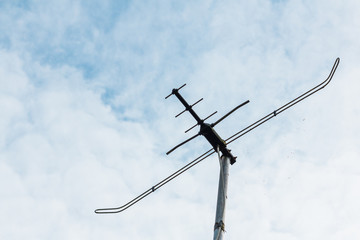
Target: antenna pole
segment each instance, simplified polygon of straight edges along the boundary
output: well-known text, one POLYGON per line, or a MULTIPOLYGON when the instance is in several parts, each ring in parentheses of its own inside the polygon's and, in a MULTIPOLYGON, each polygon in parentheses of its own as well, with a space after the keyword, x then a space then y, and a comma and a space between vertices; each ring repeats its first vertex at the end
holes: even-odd
POLYGON ((224 155, 220 157, 220 154, 218 150, 219 161, 220 163, 220 171, 219 180, 218 193, 217 202, 216 213, 214 229, 214 240, 222 240, 223 238, 223 234, 225 230, 224 217, 225 219, 225 210, 227 195, 228 180, 230 159, 229 157, 224 155))

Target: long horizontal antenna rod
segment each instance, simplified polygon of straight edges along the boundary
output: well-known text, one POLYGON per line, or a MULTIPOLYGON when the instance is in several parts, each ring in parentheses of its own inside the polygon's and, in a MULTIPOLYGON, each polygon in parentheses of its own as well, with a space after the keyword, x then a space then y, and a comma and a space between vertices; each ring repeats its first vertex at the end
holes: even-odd
POLYGON ((272 112, 257 121, 238 132, 233 135, 227 139, 225 140, 227 144, 229 144, 234 141, 241 137, 247 133, 253 130, 264 123, 281 113, 286 110, 310 96, 322 89, 329 84, 339 64, 341 58, 337 58, 327 79, 319 84, 313 88, 304 93, 272 112))
POLYGON ((158 183, 144 192, 125 204, 119 207, 111 208, 107 208, 97 209, 96 208, 95 213, 100 214, 106 214, 119 213, 125 210, 136 203, 152 193, 164 185, 183 173, 199 163, 211 155, 216 152, 212 149, 211 149, 206 152, 195 159, 186 165, 158 183))

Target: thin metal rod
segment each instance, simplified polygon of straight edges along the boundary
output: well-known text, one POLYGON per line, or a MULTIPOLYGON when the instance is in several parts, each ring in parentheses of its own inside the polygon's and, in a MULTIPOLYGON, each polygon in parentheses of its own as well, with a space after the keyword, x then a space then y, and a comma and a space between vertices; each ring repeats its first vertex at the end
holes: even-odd
MULTIPOLYGON (((200 124, 198 123, 194 125, 185 131, 185 133, 189 132, 191 130, 200 124)), ((208 119, 217 113, 217 111, 214 112, 204 119, 203 118, 202 122, 208 119)))
POLYGON ((208 119, 217 113, 217 111, 214 112, 207 117, 202 121, 204 121, 208 119))
MULTIPOLYGON (((189 109, 186 109, 184 110, 175 116, 175 118, 179 117, 179 116, 188 110, 189 109)), ((203 100, 203 98, 201 98, 201 99, 194 103, 195 104, 190 105, 191 108, 203 100)))
POLYGON ((230 158, 223 155, 221 158, 219 153, 220 170, 218 191, 217 202, 216 213, 214 229, 214 240, 222 240, 223 238, 223 234, 225 230, 225 211, 227 195, 228 180, 229 172, 230 158))
POLYGON ((241 137, 247 133, 253 130, 264 123, 281 113, 286 110, 310 96, 322 89, 329 84, 339 64, 340 58, 337 58, 327 79, 311 89, 304 93, 272 112, 255 122, 238 132, 233 135, 227 139, 225 140, 227 144, 229 144, 234 141, 241 137))
POLYGON ((199 136, 201 135, 199 133, 195 135, 186 140, 179 144, 174 147, 166 153, 168 155, 176 149, 186 143, 190 141, 199 136))
POLYGON ((233 109, 218 120, 212 124, 210 125, 213 127, 219 123, 235 111, 241 107, 247 104, 248 102, 249 104, 249 100, 248 100, 244 102, 233 109))
POLYGON ((191 168, 199 163, 211 155, 216 152, 212 149, 211 149, 206 152, 195 159, 186 165, 158 183, 144 192, 125 204, 119 207, 109 208, 105 208, 97 209, 96 208, 95 213, 100 214, 107 214, 118 213, 123 211, 135 204, 155 191, 175 178, 191 168))
POLYGON ((170 97, 170 96, 174 94, 174 91, 178 91, 179 90, 185 86, 187 85, 185 84, 182 85, 182 86, 177 89, 173 89, 172 93, 171 93, 167 96, 164 98, 166 99, 170 97))
POLYGON ((175 118, 179 117, 180 115, 187 111, 187 109, 184 110, 175 116, 175 118))

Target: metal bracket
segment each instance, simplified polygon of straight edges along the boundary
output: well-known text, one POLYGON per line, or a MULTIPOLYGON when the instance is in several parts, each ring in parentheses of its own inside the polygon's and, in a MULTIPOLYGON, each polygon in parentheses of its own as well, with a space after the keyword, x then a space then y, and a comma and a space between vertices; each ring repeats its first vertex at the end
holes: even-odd
POLYGON ((223 221, 221 220, 220 222, 216 222, 214 226, 214 230, 219 229, 217 228, 221 228, 221 230, 225 232, 225 225, 223 221))

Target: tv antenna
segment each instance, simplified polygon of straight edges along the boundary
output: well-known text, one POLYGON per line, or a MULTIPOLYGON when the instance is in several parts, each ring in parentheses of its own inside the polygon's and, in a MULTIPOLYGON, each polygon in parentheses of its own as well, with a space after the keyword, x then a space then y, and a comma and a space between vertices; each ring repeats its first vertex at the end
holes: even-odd
POLYGON ((168 155, 176 149, 186 143, 194 139, 199 136, 204 136, 208 141, 212 147, 212 148, 207 151, 164 179, 122 206, 119 207, 95 209, 95 213, 100 214, 107 214, 120 213, 138 202, 166 184, 175 178, 215 153, 218 154, 220 165, 220 172, 219 181, 217 202, 214 232, 214 240, 222 239, 225 228, 224 220, 229 170, 229 164, 233 164, 236 162, 236 158, 227 147, 228 145, 259 126, 280 114, 281 113, 319 91, 329 84, 340 62, 340 58, 337 58, 328 76, 324 81, 287 103, 266 115, 253 123, 224 140, 218 135, 214 128, 218 124, 235 111, 250 102, 248 100, 237 106, 212 124, 205 123, 205 121, 218 112, 211 113, 208 117, 201 119, 193 109, 196 104, 203 100, 202 98, 190 106, 178 91, 187 85, 186 84, 172 90, 172 91, 165 99, 169 98, 170 96, 175 95, 184 106, 186 108, 174 117, 177 117, 187 111, 192 115, 197 122, 194 126, 190 127, 185 133, 200 125, 200 129, 198 133, 179 144, 174 147, 166 153, 168 155))

